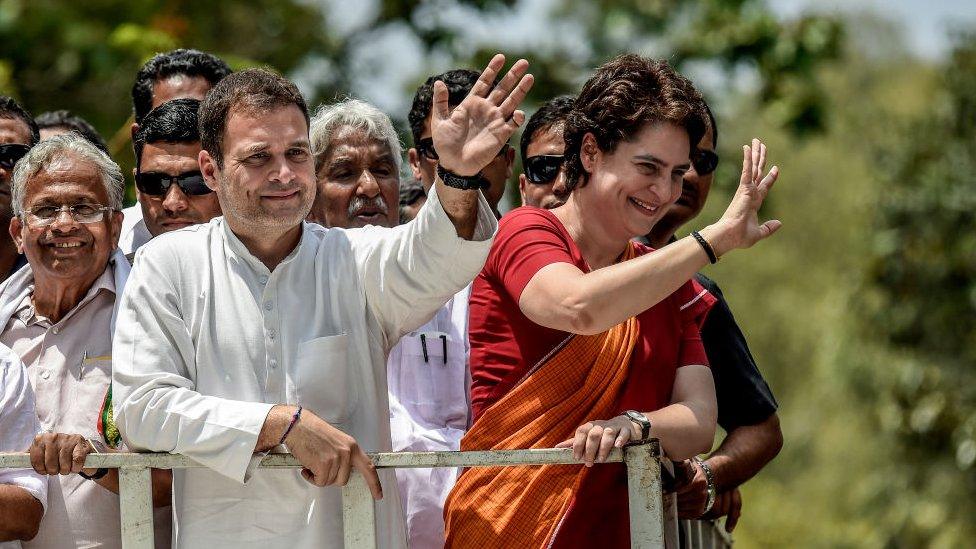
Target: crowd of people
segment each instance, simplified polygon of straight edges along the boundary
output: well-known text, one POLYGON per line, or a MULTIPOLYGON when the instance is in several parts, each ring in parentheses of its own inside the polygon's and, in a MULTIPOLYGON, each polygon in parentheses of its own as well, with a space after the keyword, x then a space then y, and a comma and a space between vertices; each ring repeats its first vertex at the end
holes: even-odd
POLYGON ((364 476, 376 501, 376 536, 381 547, 629 547, 626 476, 621 464, 599 465, 612 449, 656 437, 673 465, 680 517, 722 517, 731 532, 743 505, 738 488, 777 455, 782 443, 776 404, 717 285, 698 271, 734 250, 748 248, 777 231, 779 221, 759 221, 758 211, 780 172, 766 168, 767 148, 758 138, 743 147, 740 185, 722 217, 711 223, 698 222, 718 162, 716 121, 699 91, 665 62, 627 54, 599 66, 576 95, 551 98, 529 118, 519 108, 534 81, 525 59, 510 65, 498 54, 481 71, 457 69, 429 77, 416 91, 408 117, 412 144, 405 153, 389 116, 367 102, 350 98, 310 110, 294 83, 266 69, 231 70, 223 60, 204 52, 183 49, 157 54, 140 69, 132 89, 136 206, 123 208, 125 179, 96 129, 66 110, 32 116, 12 98, 0 97, 0 222, 10 226, 0 249, 0 452, 29 451, 32 469, 0 469, 0 547, 21 543, 24 548, 121 547, 117 470, 85 468, 89 453, 152 451, 185 454, 205 467, 151 472, 156 547, 342 547, 341 491, 354 470, 364 476), (366 452, 510 449, 568 447, 582 466, 376 470, 366 452), (523 206, 502 215, 498 207, 515 165, 514 134, 521 129, 518 183, 523 206), (256 468, 267 453, 288 451, 301 462, 302 470, 256 468), (700 228, 683 237, 676 232, 693 221, 700 228), (713 452, 717 424, 726 434, 713 452))

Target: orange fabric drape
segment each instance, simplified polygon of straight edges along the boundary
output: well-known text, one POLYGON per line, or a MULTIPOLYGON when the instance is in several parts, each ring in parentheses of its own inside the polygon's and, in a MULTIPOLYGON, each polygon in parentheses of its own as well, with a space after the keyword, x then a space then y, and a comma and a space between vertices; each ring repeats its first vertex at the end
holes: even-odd
MULTIPOLYGON (((603 333, 592 336, 577 336, 482 414, 461 441, 461 450, 550 448, 572 436, 577 427, 591 420, 606 419, 619 412, 615 407, 628 373, 630 360, 639 332, 636 318, 631 318, 603 333)), ((542 548, 548 545, 588 469, 578 465, 469 468, 459 479, 445 504, 446 548, 542 548)), ((621 259, 626 261, 636 255, 632 244, 621 259)))

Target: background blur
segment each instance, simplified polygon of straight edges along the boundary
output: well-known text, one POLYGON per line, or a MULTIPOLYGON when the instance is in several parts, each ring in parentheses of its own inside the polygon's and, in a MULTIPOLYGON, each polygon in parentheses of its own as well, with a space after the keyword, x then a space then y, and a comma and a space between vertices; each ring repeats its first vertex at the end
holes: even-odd
POLYGON ((738 147, 752 136, 763 136, 783 174, 763 213, 786 222, 780 234, 749 252, 734 254, 709 271, 722 285, 779 400, 786 444, 779 458, 744 489, 743 518, 734 535, 741 547, 971 547, 976 536, 976 93, 976 6, 973 2, 760 0, 558 0, 397 2, 392 0, 114 1, 0 0, 0 93, 14 95, 35 114, 65 107, 90 120, 110 142, 115 157, 129 174, 133 161, 129 142, 130 90, 136 69, 155 52, 183 46, 215 52, 236 68, 266 64, 297 80, 312 105, 349 93, 376 103, 396 120, 409 146, 405 120, 414 89, 428 75, 458 66, 480 67, 495 50, 529 59, 537 81, 525 110, 558 93, 573 92, 596 65, 624 50, 667 58, 700 85, 718 114, 722 163, 701 226, 719 216, 737 179, 738 147))

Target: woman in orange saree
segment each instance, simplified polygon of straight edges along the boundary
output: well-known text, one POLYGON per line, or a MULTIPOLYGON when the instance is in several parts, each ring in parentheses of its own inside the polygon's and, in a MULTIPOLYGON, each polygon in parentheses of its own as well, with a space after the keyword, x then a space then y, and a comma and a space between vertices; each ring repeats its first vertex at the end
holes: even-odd
POLYGON ((461 443, 462 450, 568 447, 587 465, 470 469, 461 476, 445 507, 447 547, 629 547, 625 473, 620 465, 589 466, 605 459, 611 448, 646 437, 658 438, 669 458, 685 459, 710 448, 715 428, 714 389, 697 328, 713 299, 690 279, 698 270, 733 249, 748 248, 780 227, 778 220, 759 223, 757 212, 779 172, 775 167, 762 178, 766 147, 757 141, 743 149, 743 171, 738 191, 721 220, 656 252, 630 241, 647 232, 681 193, 681 180, 708 121, 702 99, 691 83, 663 63, 628 54, 605 64, 584 86, 564 129, 568 200, 553 211, 522 207, 503 217, 488 261, 473 286, 470 315, 473 426, 461 443))

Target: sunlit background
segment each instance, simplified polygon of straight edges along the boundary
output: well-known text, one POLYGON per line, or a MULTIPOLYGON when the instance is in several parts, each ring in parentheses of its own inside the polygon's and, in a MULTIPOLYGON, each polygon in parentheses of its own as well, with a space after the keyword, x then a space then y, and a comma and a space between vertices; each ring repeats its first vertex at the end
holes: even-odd
MULTIPOLYGON (((395 2, 382 0, 112 1, 0 0, 0 93, 13 95, 36 114, 65 107, 91 121, 106 138, 117 161, 129 172, 133 161, 129 140, 130 90, 137 68, 156 51, 189 46, 219 54, 235 68, 267 64, 296 80, 313 106, 348 94, 371 101, 392 115, 409 147, 405 121, 414 89, 429 75, 456 67, 477 67, 496 51, 529 59, 538 81, 525 106, 529 112, 548 97, 575 90, 595 66, 619 52, 633 51, 668 59, 704 90, 718 116, 721 165, 707 210, 694 224, 699 228, 719 216, 734 182, 738 146, 752 136, 763 136, 783 174, 763 214, 786 222, 780 234, 751 252, 734 254, 707 272, 721 283, 780 404, 786 443, 781 455, 744 489, 743 517, 734 535, 740 547, 973 547, 976 529, 976 1, 655 0, 592 1, 560 0, 395 2)), ((507 205, 517 205, 518 192, 509 192, 507 205)))

